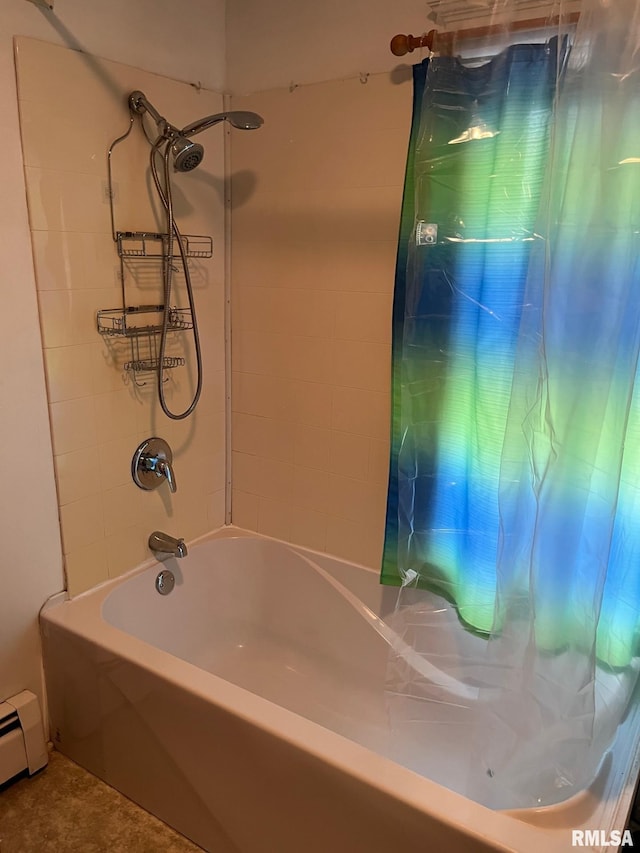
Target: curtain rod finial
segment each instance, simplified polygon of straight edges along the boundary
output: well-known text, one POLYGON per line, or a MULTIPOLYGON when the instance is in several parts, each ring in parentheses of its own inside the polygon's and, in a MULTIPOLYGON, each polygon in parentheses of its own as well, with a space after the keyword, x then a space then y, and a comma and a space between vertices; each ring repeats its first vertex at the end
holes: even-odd
POLYGON ((413 51, 417 48, 427 47, 431 51, 434 37, 436 34, 436 30, 431 30, 429 33, 416 37, 412 35, 397 34, 392 39, 390 43, 391 52, 396 56, 403 56, 413 51))
POLYGON ((391 52, 396 56, 403 56, 410 52, 413 52, 414 48, 414 37, 411 35, 397 34, 391 39, 390 46, 391 52))

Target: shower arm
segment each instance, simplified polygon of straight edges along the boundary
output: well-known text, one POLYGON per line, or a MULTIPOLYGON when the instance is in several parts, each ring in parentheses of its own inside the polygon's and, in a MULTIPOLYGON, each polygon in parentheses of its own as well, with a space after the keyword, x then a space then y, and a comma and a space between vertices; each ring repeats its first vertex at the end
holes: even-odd
POLYGON ((147 99, 143 92, 136 90, 131 93, 129 97, 129 106, 131 111, 136 113, 142 117, 145 112, 149 114, 156 123, 159 132, 162 138, 169 139, 180 135, 180 131, 166 120, 147 99))
POLYGON ((229 117, 229 113, 218 113, 220 114, 211 115, 190 124, 185 127, 180 131, 180 135, 186 137, 190 137, 199 133, 220 122, 227 120, 229 117))
POLYGON ((180 131, 166 120, 147 99, 143 92, 136 90, 129 95, 129 106, 132 111, 142 116, 146 111, 156 123, 161 136, 166 139, 175 139, 179 137, 188 138, 201 132, 223 121, 227 121, 233 126, 240 129, 256 129, 262 125, 263 121, 261 117, 254 113, 245 111, 228 111, 207 116, 189 124, 180 131))

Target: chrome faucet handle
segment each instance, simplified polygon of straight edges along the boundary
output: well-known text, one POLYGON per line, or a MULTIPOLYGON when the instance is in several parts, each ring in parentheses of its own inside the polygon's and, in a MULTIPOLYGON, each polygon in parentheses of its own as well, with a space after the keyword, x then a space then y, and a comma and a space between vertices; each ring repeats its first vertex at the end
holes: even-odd
POLYGON ((156 466, 156 470, 160 472, 164 476, 168 483, 170 491, 174 494, 177 490, 177 487, 174 473, 171 462, 167 459, 158 459, 156 466))
POLYGON ((156 489, 166 480, 172 493, 177 491, 175 476, 172 465, 173 458, 171 449, 164 439, 157 437, 152 437, 142 442, 136 450, 132 459, 131 470, 133 480, 141 489, 148 490, 156 489))

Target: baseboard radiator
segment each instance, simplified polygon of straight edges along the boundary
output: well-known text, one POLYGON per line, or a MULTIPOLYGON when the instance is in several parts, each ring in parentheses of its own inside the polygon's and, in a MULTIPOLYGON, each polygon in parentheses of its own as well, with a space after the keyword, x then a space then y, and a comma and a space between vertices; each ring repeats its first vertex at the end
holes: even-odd
POLYGON ((31 775, 48 763, 48 754, 43 732, 41 711, 37 697, 29 691, 23 691, 0 703, 0 785, 26 770, 31 775))

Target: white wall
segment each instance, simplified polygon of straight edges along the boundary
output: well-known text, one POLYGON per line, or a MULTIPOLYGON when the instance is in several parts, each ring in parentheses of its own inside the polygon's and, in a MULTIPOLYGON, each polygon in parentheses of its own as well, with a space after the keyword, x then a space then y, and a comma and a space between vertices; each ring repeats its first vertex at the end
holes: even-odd
POLYGON ((231 215, 232 367, 233 523, 376 568, 381 564, 389 462, 389 432, 391 316, 397 238, 411 110, 412 85, 398 85, 382 73, 369 76, 365 85, 355 78, 304 85, 291 92, 286 87, 232 99, 234 108, 256 110, 266 121, 258 134, 235 137, 231 149, 231 215))
POLYGON ((417 51, 400 60, 390 52, 389 42, 396 33, 420 34, 433 28, 434 24, 427 19, 428 6, 425 0, 327 0, 320 2, 281 0, 229 0, 227 11, 227 87, 233 94, 245 94, 278 87, 350 77, 363 73, 379 73, 419 61, 417 51))
POLYGON ((255 110, 265 117, 259 145, 248 149, 253 139, 241 137, 231 146, 232 187, 233 467, 232 522, 376 568, 381 562, 389 458, 389 403, 391 310, 397 236, 411 112, 411 64, 421 60, 419 51, 400 59, 390 52, 389 42, 396 33, 419 34, 432 28, 425 0, 329 0, 324 3, 284 0, 235 0, 227 5, 227 79, 234 108, 255 110), (242 184, 250 174, 255 189, 248 199, 242 184))
POLYGON ((13 35, 26 35, 61 44, 214 89, 224 88, 224 0, 191 0, 188 16, 182 4, 160 0, 112 0, 108 4, 83 0, 55 0, 54 13, 44 12, 27 0, 3 0, 0 21, 0 112, 3 124, 3 149, 0 161, 0 248, 2 252, 2 333, 0 337, 0 533, 0 700, 26 687, 41 695, 40 656, 36 614, 45 600, 63 587, 62 561, 33 266, 27 214, 13 57, 13 35))

